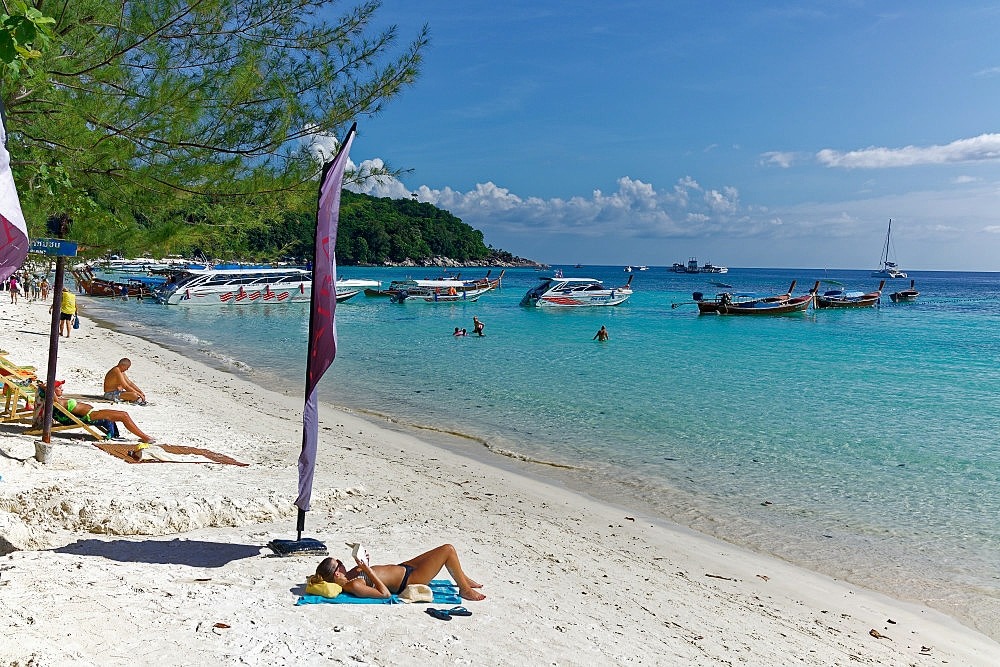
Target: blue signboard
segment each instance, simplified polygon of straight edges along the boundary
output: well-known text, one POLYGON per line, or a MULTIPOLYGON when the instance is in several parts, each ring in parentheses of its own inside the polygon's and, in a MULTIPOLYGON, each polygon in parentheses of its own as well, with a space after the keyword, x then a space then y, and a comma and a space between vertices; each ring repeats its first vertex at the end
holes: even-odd
POLYGON ((77 255, 77 244, 76 242, 59 239, 34 239, 30 244, 28 252, 53 256, 61 256, 72 257, 77 255))

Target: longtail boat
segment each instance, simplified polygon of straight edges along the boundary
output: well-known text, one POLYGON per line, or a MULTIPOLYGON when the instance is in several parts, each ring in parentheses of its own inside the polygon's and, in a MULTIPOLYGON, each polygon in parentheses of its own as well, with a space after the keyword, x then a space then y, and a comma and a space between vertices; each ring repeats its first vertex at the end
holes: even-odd
POLYGON ((459 294, 466 292, 474 292, 478 294, 501 287, 505 270, 504 268, 496 279, 489 279, 492 269, 487 272, 485 277, 477 279, 462 280, 457 276, 450 278, 444 278, 424 280, 398 280, 392 281, 387 289, 378 289, 366 288, 364 292, 367 297, 397 297, 402 291, 412 296, 421 293, 428 296, 435 294, 447 294, 453 291, 459 294))
POLYGON ((138 281, 123 283, 96 278, 90 269, 77 269, 70 272, 86 294, 97 297, 120 297, 124 294, 132 298, 143 297, 153 297, 153 290, 143 283, 138 281))
POLYGON ((765 297, 758 297, 750 295, 741 295, 724 292, 711 299, 706 299, 699 293, 694 293, 693 298, 699 309, 699 314, 742 315, 780 315, 806 311, 812 305, 815 291, 818 291, 819 280, 814 289, 805 295, 791 296, 797 281, 793 280, 787 292, 782 294, 765 297))
POLYGON ((915 288, 915 281, 911 279, 911 284, 909 289, 904 289, 890 294, 890 299, 895 303, 914 301, 919 296, 919 292, 915 288))
POLYGON ((815 307, 820 309, 835 308, 862 308, 873 307, 879 304, 883 287, 886 281, 882 279, 877 290, 869 293, 855 292, 849 292, 842 289, 830 290, 820 294, 817 288, 815 295, 815 307))

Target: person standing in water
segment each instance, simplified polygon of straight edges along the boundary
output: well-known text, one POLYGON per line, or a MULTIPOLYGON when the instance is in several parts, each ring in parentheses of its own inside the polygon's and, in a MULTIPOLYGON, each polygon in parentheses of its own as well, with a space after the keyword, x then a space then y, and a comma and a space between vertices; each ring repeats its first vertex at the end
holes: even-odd
POLYGON ((593 340, 604 341, 609 341, 609 333, 603 324, 593 338, 593 340))
POLYGON ((484 323, 480 320, 475 315, 473 319, 474 329, 474 334, 480 336, 484 336, 484 323))

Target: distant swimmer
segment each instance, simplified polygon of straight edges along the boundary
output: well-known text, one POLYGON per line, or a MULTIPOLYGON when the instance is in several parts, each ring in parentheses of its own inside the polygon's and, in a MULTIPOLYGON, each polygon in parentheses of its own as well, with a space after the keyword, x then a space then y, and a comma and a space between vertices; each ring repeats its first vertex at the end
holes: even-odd
POLYGON ((484 323, 475 316, 473 319, 474 329, 473 333, 479 336, 484 336, 484 323))
POLYGON ((458 337, 462 336, 466 336, 467 334, 465 329, 460 329, 459 327, 455 327, 454 331, 453 336, 458 337))
POLYGON ((604 325, 602 325, 598 332, 597 332, 593 338, 593 340, 605 341, 609 340, 609 333, 604 325))

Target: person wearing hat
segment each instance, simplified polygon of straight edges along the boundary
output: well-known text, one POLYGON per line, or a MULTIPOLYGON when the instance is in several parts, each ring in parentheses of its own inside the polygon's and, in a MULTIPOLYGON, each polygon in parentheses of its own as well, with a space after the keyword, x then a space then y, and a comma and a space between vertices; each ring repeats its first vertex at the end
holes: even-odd
MULTIPOLYGON (((72 329, 72 323, 77 314, 76 296, 64 285, 62 293, 62 300, 60 314, 60 336, 64 335, 68 338, 72 329)), ((55 304, 49 308, 50 314, 55 304)))
MULTIPOLYGON (((157 440, 142 431, 127 412, 119 410, 99 410, 91 405, 72 398, 63 398, 63 390, 64 380, 57 380, 54 386, 54 401, 65 407, 68 411, 80 418, 83 422, 88 423, 98 420, 106 420, 114 422, 120 422, 132 433, 139 437, 142 442, 153 444, 157 440)), ((42 385, 42 391, 44 391, 44 385, 42 385)))
POLYGON ((477 590, 482 587, 464 573, 454 546, 450 544, 445 544, 396 565, 369 565, 363 557, 355 556, 356 566, 350 570, 338 559, 328 557, 319 564, 314 575, 309 578, 309 585, 325 582, 336 584, 342 591, 358 597, 384 599, 403 592, 409 584, 428 584, 445 567, 459 588, 459 595, 464 599, 476 601, 483 600, 486 596, 477 590))

